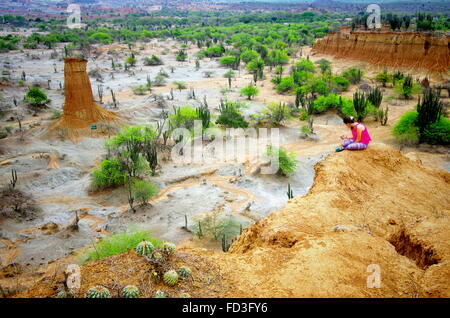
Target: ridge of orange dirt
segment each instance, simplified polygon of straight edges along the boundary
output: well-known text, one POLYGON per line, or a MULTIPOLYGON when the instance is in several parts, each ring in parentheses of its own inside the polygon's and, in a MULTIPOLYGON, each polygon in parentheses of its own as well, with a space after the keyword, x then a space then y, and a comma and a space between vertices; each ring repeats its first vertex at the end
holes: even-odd
MULTIPOLYGON (((450 243, 448 230, 450 223, 450 174, 439 170, 430 170, 404 156, 397 150, 385 145, 375 143, 364 151, 335 153, 316 165, 316 175, 313 186, 307 195, 291 199, 285 207, 244 230, 234 243, 228 253, 212 250, 184 247, 178 252, 187 257, 193 257, 217 269, 209 286, 211 294, 199 293, 200 297, 450 297, 450 243), (380 269, 380 288, 369 288, 367 284, 374 266, 380 269)), ((122 266, 130 261, 130 252, 90 263, 83 271, 96 273, 82 281, 82 291, 94 283, 111 284, 109 266, 122 266)), ((43 281, 21 296, 34 297, 50 296, 57 287, 43 281)), ((142 275, 142 267, 138 266, 134 271, 131 267, 127 273, 129 279, 143 284, 142 288, 154 291, 156 287, 142 275)), ((177 293, 176 288, 172 288, 172 293, 177 293)))

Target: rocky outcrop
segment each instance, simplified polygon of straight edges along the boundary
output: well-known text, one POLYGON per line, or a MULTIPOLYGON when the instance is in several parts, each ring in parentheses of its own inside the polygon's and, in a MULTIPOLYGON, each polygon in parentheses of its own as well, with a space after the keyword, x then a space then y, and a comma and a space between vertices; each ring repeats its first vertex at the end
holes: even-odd
POLYGON ((234 290, 225 296, 232 297, 448 297, 450 293, 450 244, 449 238, 450 174, 426 169, 419 164, 405 157, 397 150, 378 144, 373 144, 365 151, 334 154, 316 165, 316 176, 313 186, 307 195, 291 199, 285 207, 244 230, 231 247, 228 254, 215 256, 215 262, 220 264, 223 275, 231 279, 234 290), (381 279, 379 288, 371 288, 375 274, 377 270, 381 279))
POLYGON ((378 32, 358 31, 352 32, 348 29, 344 28, 339 31, 331 33, 322 39, 318 40, 313 49, 314 52, 332 55, 339 58, 353 59, 368 62, 375 66, 380 67, 396 68, 406 70, 422 70, 427 72, 443 74, 448 72, 450 64, 450 36, 446 35, 439 37, 429 34, 413 32, 409 33, 403 32, 378 32))

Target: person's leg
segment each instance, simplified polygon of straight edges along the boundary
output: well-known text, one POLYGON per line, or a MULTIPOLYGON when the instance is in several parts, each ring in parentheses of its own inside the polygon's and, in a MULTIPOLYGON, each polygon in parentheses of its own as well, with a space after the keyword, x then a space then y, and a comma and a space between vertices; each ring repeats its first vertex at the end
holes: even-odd
POLYGON ((345 150, 362 150, 366 149, 368 145, 363 143, 352 143, 346 147, 345 146, 345 150))
POLYGON ((343 141, 342 140, 342 145, 344 148, 353 143, 354 141, 351 139, 347 139, 343 141))

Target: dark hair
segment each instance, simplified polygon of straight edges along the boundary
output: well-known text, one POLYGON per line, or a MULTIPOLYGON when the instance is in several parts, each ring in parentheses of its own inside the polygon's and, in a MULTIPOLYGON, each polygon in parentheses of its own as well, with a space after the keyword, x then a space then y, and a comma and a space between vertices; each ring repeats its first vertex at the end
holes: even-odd
POLYGON ((346 124, 350 124, 355 122, 354 118, 353 116, 347 117, 349 116, 345 116, 343 119, 343 122, 346 124))

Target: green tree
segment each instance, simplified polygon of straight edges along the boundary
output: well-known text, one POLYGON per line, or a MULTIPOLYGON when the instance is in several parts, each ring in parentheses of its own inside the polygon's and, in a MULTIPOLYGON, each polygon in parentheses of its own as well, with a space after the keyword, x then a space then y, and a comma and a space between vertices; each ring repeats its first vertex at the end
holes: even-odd
POLYGON ((248 98, 248 100, 249 100, 253 99, 251 98, 259 94, 259 89, 256 87, 252 85, 250 85, 241 89, 240 93, 248 98))

